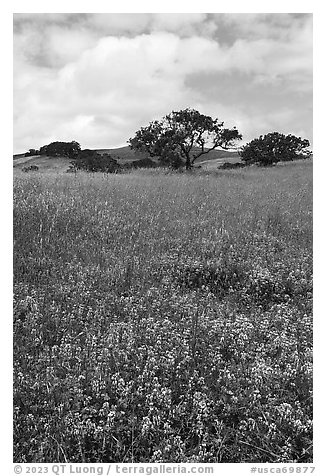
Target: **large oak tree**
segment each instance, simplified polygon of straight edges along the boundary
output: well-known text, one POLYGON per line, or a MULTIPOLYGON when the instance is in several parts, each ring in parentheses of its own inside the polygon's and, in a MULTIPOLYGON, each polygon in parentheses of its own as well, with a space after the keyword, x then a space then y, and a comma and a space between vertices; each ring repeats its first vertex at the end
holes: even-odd
POLYGON ((187 169, 191 169, 195 161, 200 157, 217 148, 228 150, 235 147, 236 141, 242 139, 241 135, 235 127, 231 129, 225 128, 223 122, 200 113, 196 110, 187 108, 179 111, 173 111, 161 120, 152 121, 147 127, 143 127, 135 133, 135 136, 129 140, 129 145, 133 150, 146 152, 152 157, 158 157, 162 162, 175 167, 185 165, 187 169))

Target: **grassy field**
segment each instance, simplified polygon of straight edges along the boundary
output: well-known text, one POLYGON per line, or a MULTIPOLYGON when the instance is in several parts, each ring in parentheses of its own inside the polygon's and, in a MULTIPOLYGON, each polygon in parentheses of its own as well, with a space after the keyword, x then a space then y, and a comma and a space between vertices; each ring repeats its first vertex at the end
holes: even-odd
POLYGON ((256 168, 211 173, 169 174, 155 170, 120 175, 82 174, 16 174, 14 192, 14 462, 312 462, 312 163, 302 162, 268 169, 256 168))

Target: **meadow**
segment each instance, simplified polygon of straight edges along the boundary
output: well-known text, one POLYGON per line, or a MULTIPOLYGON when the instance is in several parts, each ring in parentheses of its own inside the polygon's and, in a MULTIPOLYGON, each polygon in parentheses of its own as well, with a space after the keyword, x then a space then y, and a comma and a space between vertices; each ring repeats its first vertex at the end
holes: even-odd
POLYGON ((14 186, 14 462, 237 462, 312 462, 312 162, 302 162, 267 168, 252 167, 231 171, 180 173, 165 173, 160 170, 140 170, 124 174, 15 174, 14 186))

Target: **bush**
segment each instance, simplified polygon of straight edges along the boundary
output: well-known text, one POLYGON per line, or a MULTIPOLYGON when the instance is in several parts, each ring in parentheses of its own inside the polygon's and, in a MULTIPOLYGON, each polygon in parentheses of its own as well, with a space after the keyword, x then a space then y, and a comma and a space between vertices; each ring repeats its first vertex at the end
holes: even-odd
POLYGON ((27 152, 23 155, 25 155, 25 157, 37 155, 40 155, 40 151, 35 149, 29 149, 29 152, 27 152))
POLYGON ((127 169, 136 168, 154 168, 158 166, 158 164, 151 159, 149 158, 145 158, 137 160, 124 164, 123 168, 127 169))
POLYGON ((246 164, 239 162, 235 163, 231 163, 227 162, 218 167, 220 169, 233 169, 242 168, 246 166, 246 164))
POLYGON ((292 161, 298 159, 304 159, 311 156, 311 152, 307 149, 310 144, 308 140, 290 134, 286 136, 283 134, 277 132, 273 132, 255 139, 242 147, 240 154, 242 160, 248 164, 257 163, 265 166, 272 165, 281 161, 292 161))
POLYGON ((80 152, 75 161, 71 162, 71 166, 72 170, 83 170, 91 172, 96 172, 98 171, 106 173, 112 173, 117 171, 120 167, 116 159, 106 153, 101 155, 95 151, 89 149, 85 149, 80 152))
POLYGON ((35 165, 30 165, 32 166, 25 167, 21 170, 25 172, 34 171, 38 171, 39 169, 39 167, 35 165))

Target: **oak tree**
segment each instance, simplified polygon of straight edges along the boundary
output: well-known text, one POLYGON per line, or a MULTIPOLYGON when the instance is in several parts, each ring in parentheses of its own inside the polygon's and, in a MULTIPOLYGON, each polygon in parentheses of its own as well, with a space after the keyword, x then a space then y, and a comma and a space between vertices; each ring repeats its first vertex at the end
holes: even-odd
POLYGON ((276 132, 272 132, 253 140, 241 148, 240 155, 242 160, 248 164, 252 164, 256 163, 265 166, 272 165, 281 161, 292 161, 298 159, 302 159, 310 157, 312 153, 307 149, 310 145, 309 141, 293 135, 292 134, 286 135, 276 132))
POLYGON ((147 126, 142 128, 136 132, 134 137, 129 140, 129 144, 132 150, 146 152, 152 157, 158 157, 160 161, 166 164, 177 168, 181 166, 185 165, 186 169, 191 169, 197 159, 202 156, 217 148, 227 150, 235 147, 236 141, 240 140, 242 137, 236 128, 229 129, 224 127, 224 123, 211 117, 200 113, 196 110, 187 108, 179 111, 173 111, 162 119, 153 121, 147 126))

